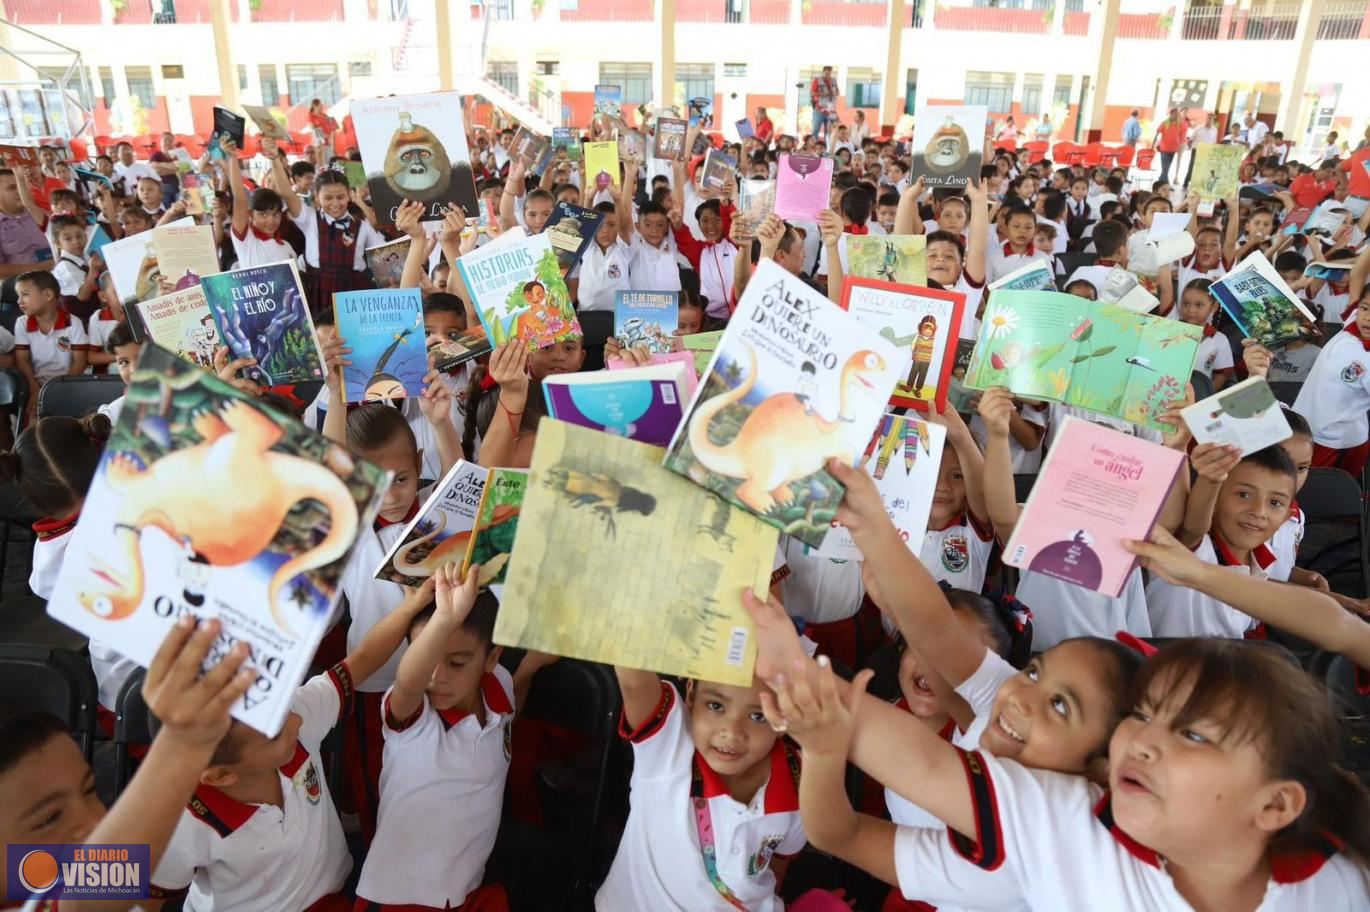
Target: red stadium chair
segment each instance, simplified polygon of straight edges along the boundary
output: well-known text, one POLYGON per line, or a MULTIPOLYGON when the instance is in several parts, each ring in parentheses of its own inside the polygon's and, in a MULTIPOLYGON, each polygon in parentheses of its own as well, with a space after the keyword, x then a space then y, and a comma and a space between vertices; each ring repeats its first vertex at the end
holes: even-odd
POLYGON ((1036 164, 1046 159, 1047 154, 1049 147, 1049 143, 1045 141, 1033 141, 1025 144, 1024 148, 1030 151, 1029 164, 1036 164))
POLYGON ((90 157, 89 148, 85 140, 77 138, 72 138, 68 142, 70 148, 72 161, 88 161, 90 157))
POLYGON ((1156 153, 1155 149, 1141 149, 1136 152, 1135 167, 1140 170, 1146 171, 1151 169, 1156 153))

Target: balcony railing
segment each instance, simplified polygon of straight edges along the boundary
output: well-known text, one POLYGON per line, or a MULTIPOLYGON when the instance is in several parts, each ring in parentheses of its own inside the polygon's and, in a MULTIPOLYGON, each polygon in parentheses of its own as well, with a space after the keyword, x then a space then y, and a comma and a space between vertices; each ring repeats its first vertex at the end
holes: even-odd
POLYGON ((743 0, 680 0, 677 9, 677 22, 729 23, 740 23, 744 21, 743 8, 744 4, 743 0))
POLYGON ((260 0, 252 7, 251 20, 255 22, 286 22, 295 21, 306 22, 339 21, 344 19, 343 0, 260 0))
POLYGON ((801 16, 802 23, 807 25, 885 27, 888 13, 888 4, 884 2, 872 2, 872 0, 809 0, 804 6, 801 16))
POLYGON ((1297 30, 1299 4, 1295 3, 1265 4, 1255 9, 1244 9, 1234 6, 1188 6, 1185 13, 1182 37, 1191 40, 1292 40, 1297 30))
POLYGON ((1351 0, 1351 2, 1329 2, 1325 4, 1322 16, 1318 24, 1317 40, 1370 40, 1370 3, 1365 0, 1351 0))
POLYGON ((16 24, 29 25, 43 25, 60 24, 77 25, 100 24, 102 0, 63 0, 57 3, 50 0, 6 0, 5 7, 7 18, 16 24))
MULTIPOLYGON (((945 6, 939 5, 935 8, 934 19, 936 29, 947 30, 1026 34, 1047 34, 1051 29, 1052 13, 1050 9, 1026 9, 972 6, 945 6)), ((1088 14, 1067 14, 1084 16, 1087 31, 1088 14)))
POLYGON ((1123 13, 1119 14, 1117 37, 1128 39, 1144 39, 1161 40, 1169 37, 1173 28, 1174 8, 1164 13, 1123 13))
POLYGON ((649 22, 654 20, 654 0, 568 0, 562 0, 560 15, 561 21, 639 21, 649 22), (574 2, 574 8, 567 8, 574 2))

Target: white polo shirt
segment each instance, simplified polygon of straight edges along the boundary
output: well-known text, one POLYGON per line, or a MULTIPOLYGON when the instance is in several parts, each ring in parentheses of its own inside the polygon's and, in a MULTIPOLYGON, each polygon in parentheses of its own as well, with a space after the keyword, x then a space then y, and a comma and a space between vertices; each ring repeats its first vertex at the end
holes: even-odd
MULTIPOLYGON (((249 223, 241 237, 230 228, 230 235, 237 262, 237 269, 270 264, 296 259, 296 253, 293 247, 278 236, 266 235, 259 232, 249 223)), ((317 262, 317 246, 315 246, 315 257, 317 262)))
POLYGON ((1145 588, 1140 569, 1135 567, 1127 578, 1121 595, 1116 598, 1052 577, 1027 570, 1021 571, 1016 597, 1033 612, 1033 628, 1032 645, 1034 651, 1042 651, 1072 637, 1090 636, 1112 639, 1118 631, 1127 631, 1139 637, 1150 637, 1152 633, 1145 588))
MULTIPOLYGON (((1179 894, 1160 856, 1119 829, 1113 819, 1109 795, 1084 777, 1033 769, 977 751, 962 757, 975 799, 977 840, 931 829, 899 827, 895 839, 895 863, 901 893, 939 906, 962 903, 977 909, 1029 908, 1044 910, 1130 910, 1189 912, 1193 907, 1179 894)), ((1272 875, 1257 912, 1306 912, 1310 910, 1349 912, 1370 907, 1370 879, 1365 870, 1336 852, 1329 840, 1326 854, 1272 858, 1272 875)))
POLYGON ((59 283, 61 294, 65 296, 76 296, 88 276, 89 270, 88 261, 82 257, 77 257, 65 252, 60 252, 51 272, 59 283))
POLYGON ((682 287, 675 252, 671 244, 665 242, 659 247, 655 247, 646 242, 640 232, 635 231, 631 242, 632 258, 629 264, 629 286, 632 290, 645 291, 679 291, 682 287))
POLYGON ((480 682, 486 717, 483 727, 476 716, 456 710, 436 710, 425 696, 414 718, 394 725, 389 717, 389 691, 382 704, 383 759, 380 776, 380 797, 376 834, 369 849, 357 889, 358 897, 379 904, 409 904, 433 908, 460 907, 469 893, 479 887, 499 828, 505 783, 510 764, 514 707, 512 677, 499 665, 480 682))
POLYGON ((983 587, 988 561, 994 540, 992 529, 975 521, 968 512, 964 512, 941 529, 928 528, 920 553, 920 560, 936 580, 944 580, 953 587, 979 593, 983 587))
POLYGON ((1204 333, 1200 342, 1193 369, 1202 373, 1211 379, 1215 372, 1231 371, 1234 366, 1231 345, 1226 336, 1217 332, 1211 325, 1204 327, 1204 333))
POLYGON ((959 334, 959 338, 974 340, 978 339, 981 321, 976 315, 979 310, 985 291, 985 282, 975 283, 970 280, 963 269, 952 289, 965 295, 966 297, 959 334))
MULTIPOLYGON (((1200 269, 1197 263, 1197 253, 1190 256, 1179 261, 1177 274, 1178 280, 1177 291, 1181 294, 1191 281, 1201 278, 1216 281, 1224 277, 1231 267, 1220 257, 1219 263, 1211 269, 1205 270, 1200 269)), ((1172 307, 1170 315, 1178 319, 1179 307, 1172 307)))
MULTIPOLYGON (((304 236, 306 243, 304 257, 307 266, 311 268, 319 268, 319 253, 318 220, 315 209, 308 205, 302 205, 299 216, 292 219, 304 236)), ((356 240, 353 245, 354 249, 353 270, 359 272, 367 270, 364 249, 385 243, 386 239, 364 219, 360 219, 356 216, 349 216, 360 221, 356 240)), ((317 213, 327 225, 332 225, 334 220, 321 213, 317 213)), ((285 258, 293 259, 295 255, 291 248, 285 258)))
POLYGON ((34 375, 40 383, 58 376, 66 375, 71 365, 71 352, 86 350, 88 343, 88 337, 80 322, 64 309, 59 309, 53 328, 47 332, 41 330, 36 318, 22 316, 16 321, 14 330, 15 350, 29 351, 34 375))
POLYGON ((596 912, 694 912, 733 908, 710 881, 704 866, 695 800, 700 797, 713 835, 718 877, 749 912, 783 912, 784 904, 775 893, 776 879, 769 866, 772 856, 796 854, 806 843, 798 808, 798 757, 778 738, 772 751, 770 777, 746 806, 730 797, 721 779, 696 752, 683 702, 672 684, 663 681, 661 701, 652 716, 630 732, 621 724, 620 733, 632 742, 635 760, 631 780, 631 809, 617 854, 595 901, 596 912))
POLYGON ((615 292, 629 290, 631 270, 635 258, 636 246, 625 244, 620 237, 615 237, 608 250, 601 250, 598 243, 593 241, 588 245, 578 264, 578 310, 583 311, 613 311, 615 307, 615 292))
POLYGON ((1370 424, 1367 420, 1367 412, 1370 408, 1370 344, 1362 340, 1354 322, 1330 338, 1324 346, 1298 393, 1293 409, 1306 418, 1311 428, 1315 443, 1333 449, 1346 449, 1356 447, 1370 438, 1370 424))
POLYGON ((184 908, 190 912, 261 912, 265 910, 301 910, 342 888, 352 862, 318 757, 319 743, 351 707, 352 683, 345 662, 303 683, 292 703, 292 711, 302 716, 294 758, 279 769, 284 806, 244 804, 212 786, 200 785, 184 811, 153 879, 155 897, 174 896, 188 890, 184 908))
MULTIPOLYGON (((122 321, 116 319, 108 307, 104 307, 89 317, 87 321, 87 333, 89 350, 93 351, 104 352, 106 342, 110 334, 122 321)), ((103 371, 107 372, 107 367, 102 367, 103 371)))
MULTIPOLYGON (((1146 597, 1154 636, 1161 637, 1212 636, 1241 639, 1258 624, 1251 616, 1197 590, 1167 582, 1158 576, 1152 576, 1146 588, 1146 597)), ((1248 565, 1239 565, 1229 548, 1210 534, 1204 537, 1193 553, 1202 561, 1224 567, 1232 572, 1248 574, 1262 579, 1267 577, 1266 571, 1273 563, 1276 555, 1264 544, 1252 551, 1248 565)))
POLYGON ((858 614, 864 597, 864 587, 861 580, 861 563, 857 561, 835 560, 820 556, 802 542, 787 535, 781 535, 781 542, 785 563, 790 572, 782 582, 782 600, 789 615, 801 617, 808 623, 820 624, 844 620, 858 614))
POLYGON ((1274 580, 1287 581, 1296 564, 1298 550, 1305 533, 1305 518, 1296 501, 1291 506, 1290 516, 1286 520, 1275 532, 1268 543, 1268 547, 1275 556, 1275 560, 1267 567, 1267 576, 1274 580))
MULTIPOLYGON (((1039 471, 1045 446, 1045 432, 1048 422, 1049 410, 1045 405, 1041 407, 1025 403, 1015 403, 1019 417, 1025 422, 1042 430, 1042 438, 1035 449, 1026 451, 1010 433, 1008 441, 1013 474, 1035 474, 1039 471)), ((987 429, 982 418, 977 414, 973 414, 968 427, 983 451, 987 447, 987 429)))
POLYGON ((1010 243, 1006 242, 1001 245, 993 245, 988 248, 986 258, 987 284, 997 280, 1032 262, 1041 261, 1050 266, 1052 262, 1051 251, 1041 251, 1029 243, 1024 253, 1013 253, 1010 243))
MULTIPOLYGON (((375 572, 389 547, 403 534, 405 522, 396 522, 376 528, 360 530, 352 555, 343 571, 340 582, 351 617, 347 638, 347 650, 349 654, 358 649, 367 632, 404 600, 404 588, 396 583, 375 579, 375 572)), ((357 686, 360 691, 380 694, 393 685, 399 663, 408 646, 403 642, 386 664, 357 686)), ((415 504, 420 506, 425 499, 421 491, 415 504)))

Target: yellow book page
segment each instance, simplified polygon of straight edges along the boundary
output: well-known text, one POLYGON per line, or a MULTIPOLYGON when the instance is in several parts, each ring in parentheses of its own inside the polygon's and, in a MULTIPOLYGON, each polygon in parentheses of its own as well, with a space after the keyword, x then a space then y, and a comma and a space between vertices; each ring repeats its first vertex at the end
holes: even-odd
POLYGON ((547 418, 540 423, 521 515, 495 631, 496 643, 598 662, 744 686, 751 684, 756 650, 750 619, 740 601, 744 588, 767 592, 778 539, 777 530, 662 466, 662 449, 547 418))

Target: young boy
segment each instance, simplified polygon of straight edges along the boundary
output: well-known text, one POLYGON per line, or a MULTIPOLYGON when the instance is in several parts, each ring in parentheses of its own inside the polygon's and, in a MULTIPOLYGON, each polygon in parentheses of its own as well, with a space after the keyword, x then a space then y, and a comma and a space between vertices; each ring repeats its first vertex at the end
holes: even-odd
POLYGON ((933 577, 954 587, 974 592, 981 592, 995 538, 984 498, 984 460, 978 445, 956 410, 947 405, 946 411, 935 417, 947 427, 947 436, 933 497, 928 526, 919 554, 921 561, 933 577))
POLYGON ((1037 227, 1037 220, 1032 210, 1024 206, 1014 206, 1007 204, 1008 212, 1005 221, 1005 240, 1002 245, 989 247, 987 259, 987 282, 992 283, 1031 262, 1041 260, 1050 263, 1051 255, 1050 250, 1038 250, 1033 244, 1032 239, 1037 227))
POLYGON ((20 275, 15 284, 20 309, 23 315, 16 323, 14 332, 17 367, 29 385, 28 417, 31 421, 37 413, 39 395, 42 385, 52 378, 65 375, 74 376, 83 373, 87 365, 86 349, 88 340, 84 328, 61 305, 60 284, 50 271, 35 270, 20 275))
MULTIPOLYGON (((1267 544, 1289 516, 1297 486, 1297 471, 1286 450, 1276 445, 1242 457, 1238 448, 1204 444, 1193 449, 1190 459, 1197 476, 1186 504, 1185 517, 1176 537, 1203 561, 1264 578, 1276 557, 1267 544)), ((1248 615, 1192 589, 1170 583, 1156 575, 1145 588, 1154 636, 1162 637, 1212 636, 1242 638, 1257 626, 1248 615)))
POLYGON ((1307 419, 1313 433, 1314 446, 1313 465, 1338 467, 1359 478, 1370 452, 1370 422, 1366 419, 1370 405, 1370 325, 1370 284, 1362 290, 1353 319, 1323 346, 1292 407, 1307 419))
POLYGON ((886 190, 881 193, 876 202, 876 221, 886 234, 893 234, 899 199, 898 191, 886 190))
POLYGON ((629 287, 635 290, 676 291, 681 290, 681 281, 674 250, 670 243, 670 219, 666 210, 658 203, 648 202, 639 208, 636 234, 630 208, 623 203, 631 204, 636 189, 638 161, 630 157, 626 167, 617 209, 624 210, 617 220, 622 242, 631 248, 633 256, 630 266, 629 287))
MULTIPOLYGON (((231 236, 238 269, 295 259, 295 251, 283 237, 281 233, 285 204, 281 196, 273 190, 266 188, 255 189, 249 199, 243 182, 237 146, 225 136, 220 142, 228 164, 228 181, 233 198, 231 236)), ((264 143, 263 153, 270 159, 279 154, 273 143, 264 143)), ((309 167, 307 184, 312 187, 314 170, 307 162, 295 162, 309 167)))
POLYGON ((88 361, 92 368, 92 373, 103 374, 108 372, 108 366, 116 360, 115 354, 107 350, 107 340, 116 327, 127 322, 124 308, 113 288, 112 276, 108 273, 101 275, 99 299, 103 306, 97 311, 91 314, 87 320, 88 352, 88 361))
POLYGON ((620 206, 626 207, 624 211, 631 212, 631 201, 620 200, 618 204, 607 201, 596 204, 595 210, 604 214, 593 243, 588 245, 577 267, 577 281, 578 309, 582 311, 613 311, 615 304, 615 292, 630 289, 630 269, 634 259, 634 251, 621 237, 618 223, 620 206))
MULTIPOLYGON (((112 359, 112 363, 126 389, 131 381, 132 373, 144 346, 134 336, 131 327, 126 321, 112 328, 104 342, 104 350, 112 359)), ((122 395, 113 401, 99 407, 98 411, 107 416, 113 423, 118 420, 125 397, 122 395)))
POLYGON ((100 273, 99 266, 91 263, 85 256, 87 233, 85 224, 73 216, 53 216, 50 225, 58 257, 51 272, 57 278, 62 295, 70 307, 79 310, 96 295, 100 273))

